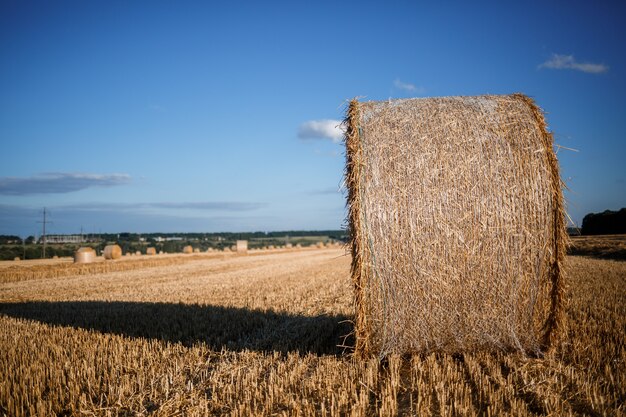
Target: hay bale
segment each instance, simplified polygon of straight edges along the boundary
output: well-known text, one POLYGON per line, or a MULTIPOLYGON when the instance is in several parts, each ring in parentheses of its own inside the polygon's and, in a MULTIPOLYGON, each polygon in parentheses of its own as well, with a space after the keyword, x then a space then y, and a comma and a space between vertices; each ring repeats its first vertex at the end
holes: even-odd
POLYGON ((200 249, 199 248, 195 248, 193 252, 196 253, 200 253, 200 249))
POLYGON ((194 253, 193 252, 193 247, 190 245, 188 245, 183 248, 183 253, 188 254, 194 253))
POLYGON ((14 261, 19 261, 22 259, 18 256, 16 257, 14 257, 14 261))
POLYGON ((75 252, 74 257, 74 263, 90 263, 94 261, 96 257, 96 253, 94 249, 90 247, 81 247, 75 252))
POLYGON ((142 252, 138 250, 135 252, 135 256, 141 256, 142 254, 142 252))
POLYGON ((356 320, 356 351, 360 356, 437 351, 450 352, 511 349, 537 353, 553 345, 562 327, 562 300, 564 288, 562 265, 566 240, 561 182, 551 134, 547 130, 542 112, 527 96, 516 94, 509 96, 454 97, 396 100, 381 102, 350 102, 346 119, 346 172, 352 251, 352 277, 355 288, 356 320))
POLYGON ((324 246, 324 243, 320 241, 320 243, 319 241, 316 245, 317 248, 324 248, 325 244, 324 246))
POLYGON ((246 253, 248 250, 248 241, 246 240, 237 240, 236 243, 235 248, 236 252, 241 253, 246 253))
POLYGON ((150 255, 150 256, 158 254, 157 253, 156 248, 152 247, 148 247, 146 250, 146 255, 150 255))
POLYGON ((112 260, 119 259, 122 255, 122 250, 120 246, 118 245, 106 245, 103 252, 104 259, 108 260, 112 260))

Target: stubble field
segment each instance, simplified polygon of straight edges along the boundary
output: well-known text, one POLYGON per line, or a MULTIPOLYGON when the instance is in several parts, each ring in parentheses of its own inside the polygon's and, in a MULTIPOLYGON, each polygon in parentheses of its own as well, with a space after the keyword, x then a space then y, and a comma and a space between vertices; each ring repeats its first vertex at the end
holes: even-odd
POLYGON ((327 415, 469 415, 625 415, 626 394, 626 262, 569 256, 566 265, 568 273, 568 331, 554 353, 542 358, 530 358, 518 353, 492 353, 478 352, 453 355, 433 354, 410 357, 392 357, 381 363, 376 360, 359 361, 351 356, 352 289, 349 276, 350 258, 342 248, 283 252, 170 258, 166 260, 134 260, 83 269, 61 264, 0 267, 0 415, 153 416, 178 415, 327 415))

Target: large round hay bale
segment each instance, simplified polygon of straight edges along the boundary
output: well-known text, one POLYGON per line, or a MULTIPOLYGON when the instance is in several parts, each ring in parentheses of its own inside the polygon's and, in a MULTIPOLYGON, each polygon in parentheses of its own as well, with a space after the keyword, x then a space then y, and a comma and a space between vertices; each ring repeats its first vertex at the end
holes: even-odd
POLYGON ((193 247, 190 245, 188 245, 183 248, 183 253, 188 254, 194 253, 193 252, 193 247))
POLYGON ((16 257, 14 257, 14 261, 19 261, 22 259, 18 256, 16 257))
POLYGON ((246 240, 237 240, 236 243, 235 247, 235 251, 239 253, 246 253, 248 250, 248 241, 246 240))
POLYGON ((74 257, 74 263, 90 263, 94 261, 96 257, 96 253, 94 249, 90 247, 81 247, 75 252, 74 257))
POLYGON ((157 253, 156 248, 152 247, 148 247, 146 250, 146 255, 156 255, 157 253))
POLYGON ((106 245, 103 252, 104 259, 109 260, 113 260, 118 259, 122 257, 122 250, 120 246, 118 245, 106 245))
POLYGON ((543 114, 532 100, 521 94, 507 96, 454 97, 393 100, 382 102, 350 102, 346 120, 346 176, 353 261, 352 270, 356 301, 356 349, 358 354, 385 356, 390 354, 438 351, 451 352, 510 349, 536 353, 551 347, 561 327, 563 283, 562 264, 566 240, 561 182, 551 134, 547 131, 543 114))

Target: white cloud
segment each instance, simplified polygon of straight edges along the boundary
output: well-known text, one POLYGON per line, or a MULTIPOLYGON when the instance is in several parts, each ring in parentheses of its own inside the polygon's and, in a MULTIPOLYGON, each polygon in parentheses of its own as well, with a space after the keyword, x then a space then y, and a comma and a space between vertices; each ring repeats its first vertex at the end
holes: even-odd
POLYGON ((539 68, 560 69, 570 69, 588 73, 597 74, 607 72, 610 68, 604 64, 598 64, 586 62, 577 62, 573 55, 552 54, 551 58, 539 65, 539 68))
POLYGON ((324 119, 322 120, 312 120, 301 124, 298 130, 298 137, 301 139, 329 139, 336 143, 340 142, 343 138, 344 132, 341 121, 332 119, 324 119))
POLYGON ((423 87, 418 87, 413 84, 409 83, 406 83, 398 79, 395 79, 393 83, 393 84, 395 88, 409 92, 420 94, 423 94, 425 90, 424 89, 423 87))

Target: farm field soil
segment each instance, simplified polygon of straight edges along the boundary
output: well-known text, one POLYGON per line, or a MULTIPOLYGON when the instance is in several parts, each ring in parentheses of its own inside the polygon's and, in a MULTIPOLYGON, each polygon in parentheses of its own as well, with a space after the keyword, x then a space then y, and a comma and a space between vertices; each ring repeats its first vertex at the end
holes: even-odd
POLYGON ((0 415, 13 416, 32 415, 121 416, 144 415, 285 415, 470 415, 625 415, 626 409, 626 262, 569 256, 566 263, 569 279, 567 312, 568 330, 554 353, 542 358, 530 358, 518 353, 469 353, 453 355, 433 354, 410 357, 392 357, 380 364, 377 360, 359 361, 352 357, 349 350, 352 313, 352 289, 349 276, 350 258, 342 249, 321 249, 242 256, 203 257, 190 262, 176 262, 160 265, 138 265, 130 269, 56 274, 19 275, 19 279, 0 279, 0 415))

